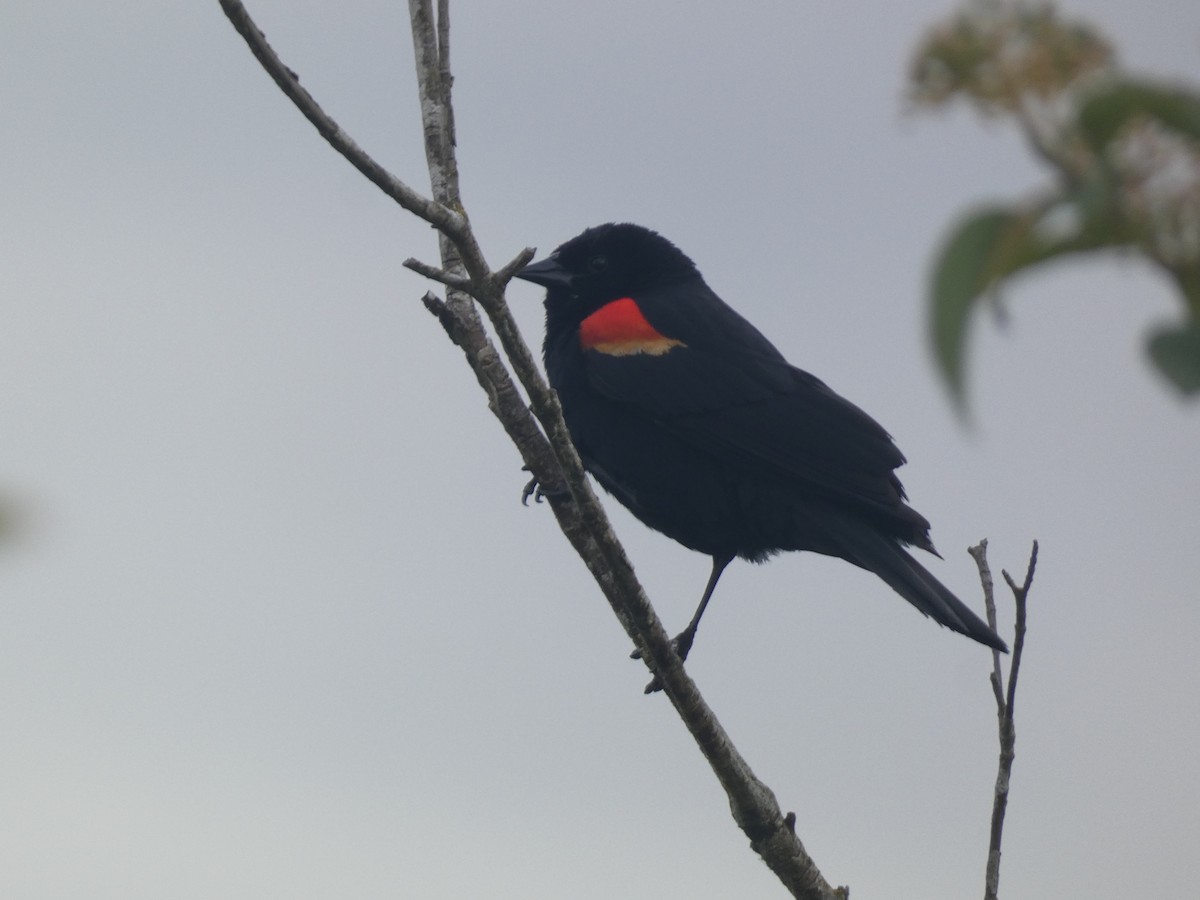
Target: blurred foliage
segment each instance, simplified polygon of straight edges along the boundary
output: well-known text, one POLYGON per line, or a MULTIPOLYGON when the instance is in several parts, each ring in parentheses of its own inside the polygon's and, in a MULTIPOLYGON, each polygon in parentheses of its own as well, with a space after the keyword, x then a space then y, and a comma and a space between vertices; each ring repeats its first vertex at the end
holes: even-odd
POLYGON ((1149 359, 1182 394, 1200 397, 1200 92, 1131 76, 1120 70, 1112 45, 1088 25, 1064 20, 1052 6, 978 0, 930 32, 918 50, 911 74, 911 95, 920 106, 935 107, 963 98, 984 115, 1015 118, 1033 150, 1055 175, 1050 184, 1021 199, 968 211, 952 229, 936 261, 931 292, 931 325, 937 362, 960 408, 965 405, 965 360, 969 326, 974 313, 1019 273, 1053 259, 1106 248, 1121 248, 1140 254, 1164 271, 1177 287, 1184 302, 1180 320, 1159 326, 1148 340, 1149 359))

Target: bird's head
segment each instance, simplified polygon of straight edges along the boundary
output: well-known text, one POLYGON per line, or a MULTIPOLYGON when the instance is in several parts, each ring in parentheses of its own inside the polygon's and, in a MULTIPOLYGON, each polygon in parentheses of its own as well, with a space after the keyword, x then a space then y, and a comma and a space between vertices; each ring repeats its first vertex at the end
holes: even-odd
POLYGON ((547 258, 529 265, 517 272, 515 277, 547 287, 546 307, 549 314, 567 314, 578 321, 597 309, 619 298, 635 297, 649 289, 700 277, 692 261, 670 241, 650 229, 627 223, 609 223, 588 229, 560 246, 547 258))

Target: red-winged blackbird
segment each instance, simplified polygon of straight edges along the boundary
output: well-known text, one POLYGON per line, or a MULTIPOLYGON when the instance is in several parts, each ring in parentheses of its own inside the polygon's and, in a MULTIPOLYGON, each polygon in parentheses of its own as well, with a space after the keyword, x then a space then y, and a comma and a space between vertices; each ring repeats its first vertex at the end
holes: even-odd
POLYGON ((759 563, 782 550, 806 550, 842 558, 876 574, 920 611, 942 625, 995 649, 1006 650, 1003 640, 902 548, 909 544, 934 553, 927 520, 905 503, 904 489, 893 471, 906 461, 884 428, 813 376, 790 365, 760 332, 712 292, 689 257, 659 234, 633 224, 607 224, 589 229, 556 249, 548 258, 523 268, 516 277, 547 287, 544 357, 549 382, 559 395, 565 420, 587 470, 644 524, 713 559, 711 574, 693 619, 675 641, 678 654, 686 659, 703 611, 723 570, 735 556, 759 563))

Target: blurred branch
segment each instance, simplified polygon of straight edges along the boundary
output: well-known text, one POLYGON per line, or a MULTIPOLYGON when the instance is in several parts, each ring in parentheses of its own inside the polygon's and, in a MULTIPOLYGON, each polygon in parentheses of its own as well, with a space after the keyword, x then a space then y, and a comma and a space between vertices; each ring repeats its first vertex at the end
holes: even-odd
POLYGON ((439 230, 440 268, 410 260, 405 264, 447 287, 446 301, 427 293, 422 301, 461 350, 488 398, 489 405, 540 485, 565 535, 592 573, 613 610, 698 745, 727 794, 734 819, 766 863, 795 898, 830 900, 848 895, 825 881, 794 832, 795 815, 783 815, 772 791, 755 776, 683 668, 585 476, 582 464, 571 442, 555 395, 547 386, 504 301, 503 288, 533 251, 526 251, 496 272, 490 269, 472 231, 460 197, 452 107, 448 0, 438 0, 436 16, 431 0, 409 0, 425 147, 433 196, 426 199, 378 165, 348 137, 299 84, 298 78, 276 55, 239 1, 220 0, 221 6, 267 72, 331 145, 400 205, 439 230), (527 407, 502 357, 486 333, 477 308, 485 311, 510 365, 531 400, 527 407))
MULTIPOLYGON (((991 821, 987 864, 985 878, 985 900, 997 900, 1003 828, 1007 807, 1012 768, 1015 757, 1015 734, 1014 713, 1017 682, 1023 653, 1026 629, 1027 599, 1035 572, 1038 554, 1038 543, 1034 540, 1023 585, 1017 585, 1007 572, 1002 569, 1002 575, 1013 594, 1016 608, 1015 631, 1007 687, 1004 683, 1000 654, 993 650, 994 667, 990 677, 997 708, 1000 750, 991 821)), ((993 580, 986 556, 988 542, 985 538, 977 545, 967 549, 977 564, 984 594, 988 623, 995 631, 997 619, 993 580)))

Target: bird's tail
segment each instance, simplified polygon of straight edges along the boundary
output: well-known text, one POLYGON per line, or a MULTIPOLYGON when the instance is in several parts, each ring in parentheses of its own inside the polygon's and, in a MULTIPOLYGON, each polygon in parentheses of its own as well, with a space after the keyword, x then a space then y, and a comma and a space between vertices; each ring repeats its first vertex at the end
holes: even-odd
POLYGON ((1007 652, 1007 645, 991 628, 899 545, 894 541, 871 530, 846 523, 846 527, 840 529, 837 538, 847 551, 847 557, 865 569, 872 571, 921 612, 943 626, 999 651, 1007 652))

